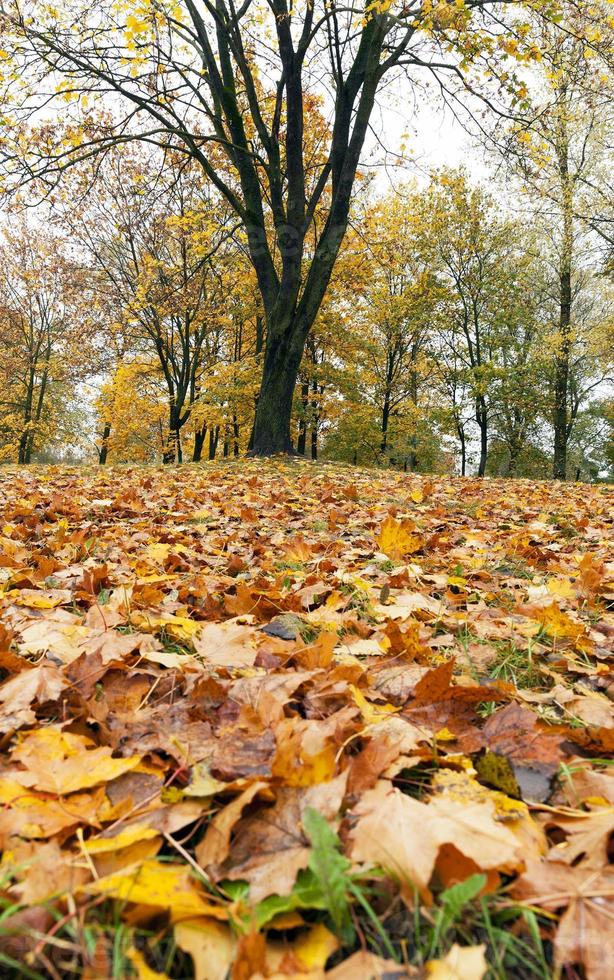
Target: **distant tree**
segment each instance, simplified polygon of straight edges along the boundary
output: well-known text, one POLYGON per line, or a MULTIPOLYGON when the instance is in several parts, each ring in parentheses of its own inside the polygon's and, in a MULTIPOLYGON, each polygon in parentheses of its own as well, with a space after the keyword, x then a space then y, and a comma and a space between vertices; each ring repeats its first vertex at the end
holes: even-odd
MULTIPOLYGON (((65 217, 72 234, 90 257, 98 285, 115 317, 115 331, 121 334, 120 343, 111 344, 127 358, 139 355, 157 359, 167 392, 168 416, 164 462, 183 461, 182 434, 207 373, 221 356, 222 336, 229 322, 226 311, 233 266, 241 261, 232 237, 236 225, 216 191, 202 177, 202 172, 171 153, 165 157, 134 147, 115 149, 97 169, 93 181, 85 170, 71 187, 81 203, 79 209, 72 204, 65 217)), ((109 417, 105 427, 113 424, 109 417)))
POLYGON ((59 237, 40 228, 31 228, 22 220, 10 224, 0 243, 0 438, 2 442, 0 457, 23 464, 31 463, 35 451, 44 447, 62 425, 62 406, 69 388, 73 391, 88 372, 88 338, 92 337, 95 322, 91 305, 92 294, 83 271, 67 254, 66 244, 59 237))
POLYGON ((519 176, 534 211, 541 219, 555 273, 553 300, 557 315, 551 336, 552 369, 551 388, 552 393, 551 418, 553 433, 553 477, 564 480, 568 475, 568 448, 581 404, 581 392, 593 386, 575 372, 579 363, 586 364, 583 357, 578 358, 578 347, 582 347, 583 324, 580 310, 587 262, 596 245, 589 235, 596 231, 607 237, 608 217, 602 210, 614 158, 611 145, 614 121, 611 74, 606 65, 612 56, 614 33, 607 17, 593 31, 591 44, 587 44, 587 25, 593 13, 582 5, 569 11, 557 27, 540 22, 539 31, 541 56, 536 83, 525 110, 526 120, 517 124, 504 146, 505 158, 519 176))
POLYGON ((434 367, 428 355, 432 349, 435 314, 444 294, 438 283, 436 257, 430 236, 421 223, 419 195, 405 188, 376 202, 369 211, 359 232, 368 260, 354 313, 354 324, 361 340, 356 347, 356 371, 365 399, 374 405, 380 418, 379 459, 383 461, 392 458, 410 470, 419 469, 419 423, 422 413, 422 396, 434 367))

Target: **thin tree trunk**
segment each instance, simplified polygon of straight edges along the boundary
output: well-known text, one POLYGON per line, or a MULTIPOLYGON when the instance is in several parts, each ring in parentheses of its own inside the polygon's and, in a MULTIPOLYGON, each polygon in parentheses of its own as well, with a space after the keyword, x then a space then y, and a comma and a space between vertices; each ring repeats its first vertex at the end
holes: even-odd
POLYGON ((297 452, 301 455, 305 456, 306 448, 307 424, 307 414, 308 404, 309 386, 309 382, 303 382, 301 386, 301 393, 302 415, 299 420, 299 424, 297 444, 297 452))
POLYGON ((572 342, 571 330, 572 316, 572 285, 574 222, 573 181, 569 168, 570 156, 568 126, 569 99, 567 85, 563 81, 560 103, 560 127, 557 148, 562 214, 562 234, 559 279, 559 296, 560 310, 559 319, 560 345, 556 355, 554 375, 554 394, 553 417, 554 436, 553 475, 555 479, 565 480, 567 475, 567 450, 571 427, 568 423, 568 408, 570 361, 572 342))
POLYGON ((562 271, 560 279, 560 347, 556 354, 554 388, 554 446, 553 475, 555 479, 565 480, 567 473, 568 424, 567 413, 569 378, 569 367, 571 344, 570 334, 572 297, 571 268, 567 267, 562 271))
POLYGON ((239 443, 240 429, 235 415, 233 418, 233 453, 235 457, 239 457, 239 443))
POLYGON ((209 460, 214 460, 216 455, 219 436, 219 426, 214 427, 216 428, 211 428, 209 432, 209 443, 208 456, 209 460))
POLYGON ((317 460, 318 456, 318 429, 317 422, 315 419, 311 429, 311 460, 317 460))
POLYGON ((318 436, 320 415, 318 409, 318 397, 321 393, 316 379, 313 381, 312 392, 315 397, 312 399, 311 406, 312 425, 311 430, 311 460, 317 460, 318 456, 318 436))
POLYGON ((466 437, 464 427, 460 422, 457 422, 457 431, 459 438, 461 449, 461 475, 466 477, 466 437))
POLYGON ((488 451, 488 415, 484 399, 479 397, 476 404, 476 418, 480 431, 480 458, 478 470, 478 476, 482 477, 485 475, 488 451))
POLYGON ((107 420, 104 425, 100 449, 99 452, 99 465, 106 465, 108 456, 109 440, 111 432, 111 423, 107 420))
POLYGON ((24 409, 24 429, 20 438, 18 448, 18 464, 26 464, 28 461, 28 445, 30 433, 30 426, 32 418, 35 382, 34 369, 31 365, 29 373, 28 384, 24 409))
POLYGON ((380 451, 383 457, 386 452, 390 411, 390 402, 389 393, 387 390, 385 397, 382 412, 382 421, 381 430, 382 436, 380 446, 380 451))

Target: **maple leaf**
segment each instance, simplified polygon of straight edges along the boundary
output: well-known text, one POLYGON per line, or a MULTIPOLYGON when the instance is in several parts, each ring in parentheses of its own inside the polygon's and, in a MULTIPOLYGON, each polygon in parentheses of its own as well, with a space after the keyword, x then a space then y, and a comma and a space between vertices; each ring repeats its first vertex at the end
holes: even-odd
POLYGON ((399 790, 382 782, 364 795, 353 811, 357 820, 351 834, 352 842, 351 854, 354 860, 382 865, 393 871, 409 894, 415 885, 425 897, 429 895, 428 887, 441 846, 451 844, 474 863, 477 869, 518 869, 522 863, 521 846, 509 829, 497 822, 493 806, 486 801, 462 802, 436 797, 425 804, 402 794, 399 790))
POLYGON ((557 969, 581 965, 590 980, 596 980, 610 973, 614 967, 614 946, 609 939, 611 935, 611 921, 614 914, 614 873, 609 867, 599 871, 589 867, 571 867, 565 864, 541 861, 529 863, 526 871, 517 879, 511 890, 514 897, 520 901, 539 906, 545 909, 562 913, 555 937, 555 964, 557 969))
POLYGON ((437 960, 429 960, 426 965, 426 972, 429 980, 480 980, 486 974, 488 967, 485 955, 485 946, 463 947, 454 944, 444 958, 437 960))
POLYGON ((423 543, 421 536, 416 531, 416 525, 410 520, 399 521, 389 515, 380 527, 377 542, 381 551, 393 559, 400 559, 413 554, 421 550, 423 543))
POLYGON ((24 736, 12 753, 12 757, 24 766, 25 772, 14 770, 13 777, 24 785, 53 793, 68 794, 109 781, 136 767, 140 761, 140 756, 118 759, 112 758, 112 750, 107 747, 94 747, 90 739, 67 732, 62 732, 57 726, 36 730, 24 736))
POLYGON ((82 888, 89 894, 97 894, 124 901, 171 910, 176 919, 199 917, 204 915, 223 920, 228 917, 223 907, 207 901, 205 894, 183 865, 173 865, 151 859, 120 872, 99 879, 82 888))
POLYGON ((54 702, 70 682, 55 666, 43 664, 30 670, 21 672, 0 687, 0 702, 3 706, 0 715, 0 730, 7 732, 35 722, 36 716, 30 707, 34 701, 40 705, 49 701, 54 702))

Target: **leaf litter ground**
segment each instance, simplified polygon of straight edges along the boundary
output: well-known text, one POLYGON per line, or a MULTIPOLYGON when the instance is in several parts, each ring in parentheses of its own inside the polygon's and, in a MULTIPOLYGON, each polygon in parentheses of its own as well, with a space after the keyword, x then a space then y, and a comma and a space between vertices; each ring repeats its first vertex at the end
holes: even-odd
POLYGON ((347 980, 383 976, 453 978, 556 976, 598 978, 614 974, 614 801, 612 677, 614 578, 611 487, 422 477, 296 462, 239 460, 200 468, 1 469, 0 583, 1 876, 0 975, 41 978, 169 977, 214 980, 285 976, 347 980))

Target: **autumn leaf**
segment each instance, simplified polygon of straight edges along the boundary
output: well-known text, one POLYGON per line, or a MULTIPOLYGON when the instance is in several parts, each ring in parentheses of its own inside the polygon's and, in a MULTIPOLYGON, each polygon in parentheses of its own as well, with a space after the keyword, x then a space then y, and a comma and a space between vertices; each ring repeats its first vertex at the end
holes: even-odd
POLYGON ((195 980, 225 980, 232 965, 236 950, 237 940, 230 928, 209 918, 195 918, 174 924, 174 937, 179 948, 190 955, 193 963, 195 980))
MULTIPOLYGON (((608 594, 608 570, 596 530, 604 505, 595 487, 573 497, 582 521, 572 538, 546 518, 552 509, 562 515, 572 488, 506 484, 506 492, 433 477, 418 501, 422 480, 383 472, 353 472, 349 495, 345 471, 327 465, 324 485, 317 469, 276 462, 269 468, 245 459, 240 471, 212 468, 114 474, 112 493, 102 473, 85 478, 61 468, 45 477, 54 502, 39 530, 46 544, 21 534, 34 509, 9 486, 6 523, 0 530, 8 586, 0 595, 0 721, 5 733, 0 799, 0 840, 11 899, 33 908, 43 901, 60 917, 71 902, 87 898, 130 932, 154 918, 162 943, 173 933, 183 969, 205 980, 255 968, 277 977, 321 973, 347 980, 366 973, 411 975, 412 970, 368 950, 350 955, 348 923, 370 937, 372 921, 360 898, 386 923, 387 899, 410 903, 419 922, 445 921, 458 887, 493 903, 503 880, 515 899, 560 919, 556 940, 556 965, 582 963, 589 976, 600 969, 589 945, 605 932, 610 889, 608 875, 614 793, 606 761, 614 727, 608 688, 611 623, 598 598, 608 594), (394 561, 370 537, 377 527, 389 535, 394 561), (409 502, 419 506, 420 530, 403 516, 409 502), (536 517, 526 530, 527 494, 536 517), (402 551, 417 536, 420 555, 402 551)), ((423 955, 425 977, 482 977, 491 940, 468 934, 468 945, 423 955)), ((165 971, 156 946, 130 945, 129 970, 149 980, 165 971)), ((110 962, 108 943, 98 943, 95 962, 110 962)), ((85 928, 93 921, 85 903, 85 928)))
POLYGON ((204 915, 223 920, 228 917, 223 907, 207 901, 205 894, 183 865, 163 863, 153 859, 144 861, 139 865, 97 880, 84 888, 87 893, 172 911, 174 919, 190 918, 204 915))
POLYGON ((24 772, 14 771, 14 779, 40 790, 61 794, 68 794, 110 781, 135 768, 140 762, 139 755, 123 759, 112 758, 112 749, 105 747, 94 747, 92 742, 87 738, 67 732, 63 732, 57 727, 49 727, 31 732, 22 738, 11 755, 24 766, 24 772))
POLYGON ((484 945, 463 948, 454 943, 450 950, 444 958, 437 960, 431 960, 427 962, 426 969, 429 980, 482 980, 488 969, 484 945))
POLYGON ((416 526, 412 521, 406 520, 398 522, 393 516, 388 516, 380 528, 377 540, 378 545, 381 551, 393 559, 401 559, 420 551, 423 545, 422 538, 416 531, 416 526))
POLYGON ((436 797, 425 804, 403 794, 397 789, 382 783, 364 794, 354 813, 357 819, 352 834, 352 856, 354 860, 379 864, 390 869, 400 880, 404 888, 417 887, 423 895, 428 896, 428 887, 441 846, 450 844, 472 861, 477 869, 486 870, 495 868, 513 870, 522 866, 521 847, 510 831, 496 819, 494 807, 485 801, 463 803, 436 797))

